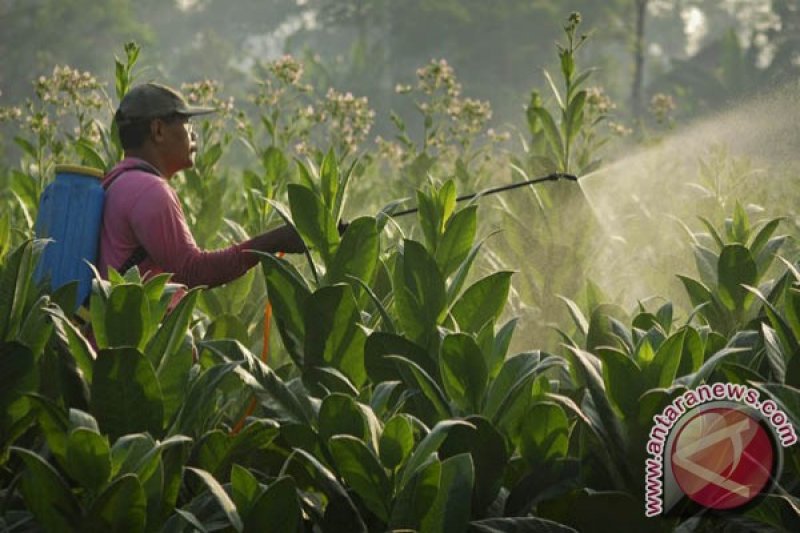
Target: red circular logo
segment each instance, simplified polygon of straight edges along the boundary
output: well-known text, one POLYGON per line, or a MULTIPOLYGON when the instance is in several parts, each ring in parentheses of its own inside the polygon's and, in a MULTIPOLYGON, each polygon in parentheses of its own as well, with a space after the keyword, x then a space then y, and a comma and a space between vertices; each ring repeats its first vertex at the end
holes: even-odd
POLYGON ((674 440, 671 452, 672 471, 676 481, 683 492, 694 501, 706 507, 716 509, 731 509, 744 505, 759 495, 768 483, 773 473, 775 458, 774 445, 766 429, 756 420, 743 411, 726 407, 713 407, 696 414, 682 427, 674 440))

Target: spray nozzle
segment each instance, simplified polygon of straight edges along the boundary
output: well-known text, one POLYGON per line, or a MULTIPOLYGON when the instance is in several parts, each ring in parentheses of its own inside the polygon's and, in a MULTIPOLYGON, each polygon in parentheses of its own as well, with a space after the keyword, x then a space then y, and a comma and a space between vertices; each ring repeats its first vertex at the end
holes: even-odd
POLYGON ((565 179, 571 181, 578 181, 578 177, 572 174, 564 173, 555 173, 550 176, 553 176, 552 180, 565 179))

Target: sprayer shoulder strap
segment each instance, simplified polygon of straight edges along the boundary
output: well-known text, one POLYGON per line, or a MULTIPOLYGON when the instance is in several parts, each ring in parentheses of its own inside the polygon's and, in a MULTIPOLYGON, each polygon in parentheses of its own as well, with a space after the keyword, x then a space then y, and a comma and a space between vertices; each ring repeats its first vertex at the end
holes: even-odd
MULTIPOLYGON (((143 246, 138 246, 134 251, 120 267, 119 272, 124 273, 131 268, 138 265, 147 258, 147 252, 143 246)), ((122 169, 118 171, 106 181, 104 181, 103 188, 107 191, 114 182, 123 174, 131 170, 138 170, 150 173, 158 174, 156 169, 149 165, 142 164, 138 164, 133 166, 122 169)))

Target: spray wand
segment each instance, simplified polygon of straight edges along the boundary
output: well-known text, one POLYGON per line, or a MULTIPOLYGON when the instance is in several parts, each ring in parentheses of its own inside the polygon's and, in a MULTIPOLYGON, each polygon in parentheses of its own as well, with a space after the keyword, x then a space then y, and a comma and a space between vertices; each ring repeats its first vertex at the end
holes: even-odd
MULTIPOLYGON (((502 186, 494 187, 477 192, 463 195, 456 198, 456 202, 466 201, 471 199, 514 189, 547 181, 556 181, 559 179, 564 179, 577 182, 578 178, 574 175, 565 173, 556 172, 545 176, 520 182, 517 182, 502 186)), ((398 217, 417 212, 420 207, 414 207, 394 213, 386 213, 393 217, 398 217)))

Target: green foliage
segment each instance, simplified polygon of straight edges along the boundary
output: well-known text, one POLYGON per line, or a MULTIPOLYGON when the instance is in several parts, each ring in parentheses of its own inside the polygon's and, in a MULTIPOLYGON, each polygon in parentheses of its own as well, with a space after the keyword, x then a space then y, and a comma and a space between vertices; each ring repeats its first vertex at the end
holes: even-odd
POLYGON ((700 218, 709 233, 692 235, 695 258, 700 279, 680 276, 691 302, 712 329, 724 334, 728 334, 747 325, 759 314, 760 304, 753 294, 752 288, 769 294, 776 281, 767 278, 776 255, 787 240, 787 235, 774 235, 780 223, 780 218, 765 220, 751 226, 750 218, 740 204, 736 203, 733 216, 726 218, 723 231, 718 230, 708 219, 700 218), (709 239, 712 243, 714 250, 704 245, 709 239))
POLYGON ((537 167, 550 171, 570 173, 580 176, 587 174, 598 167, 600 162, 596 157, 598 150, 607 142, 607 138, 597 138, 594 127, 606 118, 604 106, 594 109, 589 100, 589 91, 582 87, 591 76, 593 69, 578 71, 576 61, 577 52, 589 38, 586 34, 576 35, 581 20, 580 15, 573 12, 564 28, 566 45, 558 44, 558 52, 564 88, 562 93, 549 72, 545 70, 544 74, 556 101, 558 111, 556 116, 549 111, 537 91, 532 92, 526 111, 528 129, 531 136, 531 146, 535 151, 531 151, 531 158, 537 167))
MULTIPOLYGON (((701 218, 705 232, 691 234, 699 278, 680 276, 691 304, 642 302, 630 312, 611 304, 592 283, 579 299, 592 228, 580 214, 589 212, 581 189, 530 189, 531 207, 501 200, 502 220, 519 225, 509 253, 487 250, 477 204, 458 205, 457 186, 478 183, 480 135, 488 109, 464 97, 447 63, 435 62, 421 70, 417 98, 425 94, 433 107, 421 107, 425 144, 417 150, 398 116, 399 140, 413 154, 397 167, 415 186, 431 175, 415 196, 419 210, 413 231, 392 218, 392 204, 376 216, 360 216, 341 228, 348 192, 374 160, 352 156, 372 118, 355 98, 333 93, 323 106, 331 120, 300 113, 289 97, 310 97, 293 59, 272 63, 260 96, 257 118, 267 135, 266 144, 252 124, 242 122, 241 140, 257 162, 242 172, 243 195, 232 194, 221 154, 235 148, 229 122, 245 118, 228 109, 211 82, 184 87, 196 101, 224 107, 219 116, 198 125, 200 145, 195 168, 179 181, 188 219, 203 243, 241 240, 281 219, 297 229, 309 248, 297 261, 262 253, 261 269, 222 289, 186 291, 168 283, 168 276, 143 277, 136 269, 95 282, 86 326, 64 311, 73 308, 74 286, 47 295, 31 281, 40 242, 12 240, 12 226, 34 214, 39 175, 14 174, 15 207, 0 219, 0 524, 13 530, 236 531, 593 531, 615 524, 631 531, 726 527, 798 524, 793 480, 800 474, 796 451, 788 450, 779 482, 786 494, 767 497, 742 515, 644 521, 642 510, 645 446, 655 415, 686 389, 719 381, 749 384, 774 401, 797 427, 800 422, 800 275, 794 261, 774 258, 788 247, 778 218, 755 222, 739 203, 721 226, 701 218), (562 342, 558 349, 515 352, 520 333, 539 333, 525 318, 508 318, 508 303, 532 297, 540 312, 536 327, 552 321, 562 342), (331 125, 342 126, 351 112, 358 119, 325 149, 296 147, 331 125), (264 347, 262 313, 267 301, 278 334, 264 347), (536 274, 521 288, 506 263, 536 274), (228 200, 239 221, 224 220, 222 207, 228 200), (534 243, 535 258, 519 244, 534 243), (446 115, 456 103, 464 114, 446 115)), ((602 117, 585 85, 592 70, 578 72, 575 54, 584 41, 574 14, 566 26, 567 43, 558 52, 563 91, 547 76, 559 107, 552 114, 536 94, 527 110, 531 137, 528 153, 512 167, 517 174, 550 170, 590 172, 602 143, 595 127, 602 117)), ((44 137, 18 140, 25 162, 50 160, 60 153, 103 167, 119 155, 108 131, 99 139, 70 138, 56 151, 59 135, 48 130, 44 137)), ((134 81, 140 48, 130 43, 116 63, 116 93, 119 98, 134 81)))

